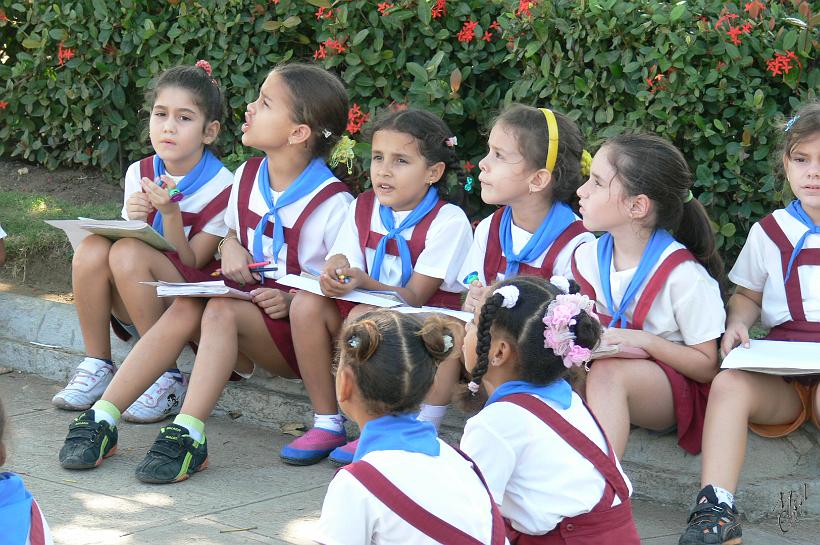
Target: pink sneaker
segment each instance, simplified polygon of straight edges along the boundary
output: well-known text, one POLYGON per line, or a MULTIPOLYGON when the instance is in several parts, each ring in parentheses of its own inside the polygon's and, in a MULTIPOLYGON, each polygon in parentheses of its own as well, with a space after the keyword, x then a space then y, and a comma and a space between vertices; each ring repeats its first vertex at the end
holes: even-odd
POLYGON ((352 463, 359 442, 359 438, 349 442, 344 445, 333 450, 329 456, 329 460, 331 463, 340 467, 352 463))
POLYGON ((280 456, 284 462, 293 465, 311 465, 317 463, 326 457, 333 451, 347 442, 345 431, 337 432, 319 428, 312 428, 303 435, 281 449, 280 456))

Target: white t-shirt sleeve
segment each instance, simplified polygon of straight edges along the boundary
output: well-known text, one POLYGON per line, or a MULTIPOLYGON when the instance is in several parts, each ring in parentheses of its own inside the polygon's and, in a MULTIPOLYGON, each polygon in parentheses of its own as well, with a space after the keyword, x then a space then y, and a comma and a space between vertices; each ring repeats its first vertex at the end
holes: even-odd
POLYGON ((0 228, 0 239, 2 239, 6 238, 7 234, 3 229, 1 225, 0 228))
POLYGON ((588 232, 584 232, 575 237, 564 247, 556 258, 553 268, 553 274, 565 277, 568 279, 574 279, 572 273, 572 257, 577 247, 586 242, 595 242, 595 234, 588 232))
MULTIPOLYGON (((484 261, 487 248, 488 235, 492 216, 490 216, 481 221, 476 228, 473 236, 472 243, 463 262, 458 275, 460 281, 473 272, 478 272, 479 281, 485 286, 489 284, 484 273, 484 261)), ((491 279, 489 283, 493 283, 496 279, 491 279)))
POLYGON ((768 277, 764 255, 764 246, 767 242, 768 237, 763 231, 762 227, 757 223, 751 228, 746 241, 733 267, 728 276, 731 281, 735 284, 754 291, 762 293, 768 277))
POLYGON ((440 209, 436 219, 432 222, 426 236, 425 245, 415 264, 414 272, 434 278, 442 279, 445 285, 458 285, 458 275, 472 242, 472 229, 464 211, 454 205, 446 205, 440 209))
POLYGON ((375 523, 372 512, 368 507, 369 494, 359 482, 350 474, 343 470, 338 472, 329 485, 323 504, 317 532, 314 541, 323 545, 357 545, 370 544, 374 529, 375 523), (356 515, 351 517, 351 505, 356 505, 356 515))
POLYGON ((355 213, 357 200, 350 202, 340 228, 332 231, 337 234, 326 258, 338 254, 344 255, 348 260, 351 266, 362 270, 366 270, 365 256, 362 252, 359 242, 359 235, 356 223, 355 213))
POLYGON ((238 198, 240 182, 243 171, 245 167, 246 163, 243 163, 236 171, 234 175, 234 182, 232 186, 227 208, 224 217, 224 222, 228 230, 236 231, 239 225, 238 216, 238 198))
POLYGON ((502 505, 507 485, 514 471, 516 463, 516 456, 514 451, 503 438, 498 435, 489 427, 480 422, 468 421, 459 446, 478 466, 497 504, 502 505))
POLYGON ((123 206, 121 212, 121 217, 126 220, 129 219, 126 208, 129 197, 134 193, 141 191, 140 178, 140 170, 139 161, 130 165, 126 172, 124 180, 124 191, 123 206))
POLYGON ((726 319, 725 308, 718 283, 698 264, 688 262, 680 265, 683 273, 677 278, 685 278, 686 286, 685 291, 673 300, 673 313, 685 345, 691 346, 716 339, 724 332, 726 319))

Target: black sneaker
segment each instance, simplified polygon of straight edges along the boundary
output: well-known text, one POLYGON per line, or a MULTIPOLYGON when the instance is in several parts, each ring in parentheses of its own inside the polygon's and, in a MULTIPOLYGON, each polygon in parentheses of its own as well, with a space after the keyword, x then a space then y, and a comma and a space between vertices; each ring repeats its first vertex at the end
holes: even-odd
POLYGON ((191 474, 206 469, 208 464, 206 440, 197 444, 190 436, 187 428, 175 424, 171 424, 162 428, 152 447, 136 469, 136 476, 139 480, 147 483, 164 484, 182 481, 188 478, 191 474))
POLYGON ((688 526, 679 541, 679 545, 737 545, 742 543, 742 534, 738 511, 734 506, 729 506, 725 503, 719 503, 712 487, 707 485, 699 494, 696 506, 692 509, 688 521, 688 526))
POLYGON ((61 466, 67 469, 89 469, 94 468, 100 464, 102 460, 115 454, 117 447, 118 434, 116 426, 111 426, 107 421, 95 422, 93 409, 80 414, 69 426, 69 431, 59 455, 59 459, 61 466))

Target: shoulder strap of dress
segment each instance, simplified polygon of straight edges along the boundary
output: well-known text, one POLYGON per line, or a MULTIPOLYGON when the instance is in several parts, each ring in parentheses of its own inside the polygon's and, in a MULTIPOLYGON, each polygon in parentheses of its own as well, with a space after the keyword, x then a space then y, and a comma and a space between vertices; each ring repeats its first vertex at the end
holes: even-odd
POLYGON ((31 520, 29 534, 29 541, 31 545, 46 545, 45 530, 43 521, 43 517, 38 504, 36 500, 32 500, 31 509, 31 520))
POLYGON ((552 276, 556 260, 561 252, 574 238, 583 233, 588 232, 584 226, 582 221, 576 220, 569 225, 555 240, 551 245, 545 256, 541 266, 542 273, 547 280, 552 276))
POLYGON ((359 245, 363 256, 366 256, 366 249, 370 232, 370 228, 373 209, 375 202, 375 194, 372 190, 368 190, 357 197, 355 208, 355 222, 359 239, 359 245))
POLYGON ((666 283, 670 275, 675 268, 681 264, 688 261, 697 261, 693 254, 686 248, 681 248, 674 251, 667 256, 652 276, 647 283, 638 300, 630 325, 633 329, 642 329, 646 318, 656 297, 666 283))
POLYGON ((148 178, 154 181, 155 173, 153 163, 154 155, 143 158, 139 161, 140 179, 144 178, 148 178))
POLYGON ((494 283, 497 277, 498 272, 500 272, 503 253, 501 248, 500 237, 499 233, 501 220, 503 213, 503 206, 495 211, 492 217, 489 229, 484 259, 484 273, 486 284, 490 285, 494 283))
POLYGON ((342 181, 336 181, 328 184, 318 192, 314 196, 305 207, 300 214, 296 221, 290 229, 285 229, 285 239, 288 246, 286 268, 288 274, 301 274, 301 266, 299 260, 298 247, 302 229, 305 223, 314 211, 323 203, 334 195, 341 193, 349 193, 348 187, 342 181))
POLYGON ((247 231, 249 227, 254 228, 257 226, 248 226, 244 217, 249 210, 249 205, 250 197, 252 193, 256 176, 263 159, 262 157, 252 157, 247 160, 243 169, 242 175, 239 181, 238 206, 238 223, 237 228, 240 241, 244 247, 248 248, 247 231))
POLYGON ((219 213, 223 213, 227 207, 232 187, 230 185, 226 187, 201 210, 196 215, 188 236, 189 239, 199 232, 219 213))
MULTIPOLYGON (((359 481, 364 487, 398 516, 415 528, 437 542, 445 544, 472 545, 482 545, 480 541, 431 513, 410 498, 367 461, 360 460, 342 468, 359 481)), ((493 533, 495 533, 495 523, 493 533)))

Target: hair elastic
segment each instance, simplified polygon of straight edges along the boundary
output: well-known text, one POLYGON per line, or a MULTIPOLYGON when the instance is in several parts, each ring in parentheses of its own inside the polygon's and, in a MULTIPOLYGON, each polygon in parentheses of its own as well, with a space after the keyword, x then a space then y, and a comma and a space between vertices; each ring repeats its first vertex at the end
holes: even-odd
POLYGON ((354 146, 357 142, 346 135, 343 135, 336 144, 331 152, 328 164, 333 169, 341 163, 346 163, 348 175, 353 173, 353 162, 355 158, 354 146))
POLYGON ((582 176, 587 177, 590 175, 592 158, 590 152, 585 149, 582 150, 580 165, 581 163, 581 172, 582 176))
POLYGON ((452 148, 458 145, 458 141, 456 136, 453 136, 446 139, 445 140, 445 145, 448 147, 452 148))
POLYGON ((212 76, 212 68, 208 61, 202 60, 198 60, 195 64, 196 67, 200 68, 204 71, 205 71, 208 76, 212 76))
POLYGON ((466 182, 464 187, 465 191, 469 192, 473 189, 474 181, 473 177, 468 176, 466 179, 466 182))
POLYGON ((683 203, 685 204, 688 203, 693 200, 694 197, 692 192, 693 191, 689 190, 687 196, 683 199, 683 203))
POLYGON ((547 123, 549 143, 547 153, 547 158, 545 167, 551 174, 554 168, 557 158, 559 137, 558 132, 558 125, 554 114, 549 108, 538 108, 544 115, 547 123))
POLYGON ((784 132, 788 133, 792 128, 795 122, 800 118, 800 114, 797 114, 792 117, 786 124, 784 128, 784 132))

